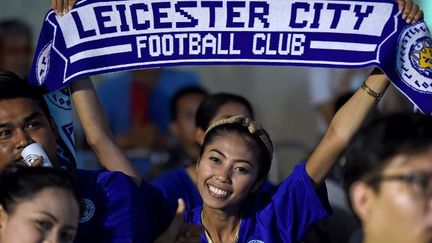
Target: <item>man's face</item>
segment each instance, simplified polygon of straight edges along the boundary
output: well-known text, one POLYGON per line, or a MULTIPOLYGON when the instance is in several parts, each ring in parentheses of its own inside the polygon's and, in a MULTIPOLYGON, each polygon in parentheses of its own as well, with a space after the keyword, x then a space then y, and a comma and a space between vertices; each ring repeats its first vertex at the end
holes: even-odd
POLYGON ((56 139, 57 135, 53 125, 43 111, 36 101, 29 98, 14 98, 12 99, 8 99, 0 100, 0 170, 9 163, 18 162, 22 162, 21 151, 29 144, 35 142, 41 144, 46 153, 54 166, 58 165, 56 151, 56 139))
POLYGON ((412 242, 421 243, 432 242, 432 194, 430 189, 432 185, 431 177, 423 176, 429 180, 423 180, 389 179, 390 177, 394 178, 401 175, 412 175, 412 178, 420 178, 419 175, 432 175, 432 148, 427 152, 415 156, 399 155, 393 158, 382 173, 383 178, 388 178, 381 180, 378 191, 370 190, 362 203, 357 203, 357 210, 364 226, 366 240, 372 239, 376 242, 412 242))

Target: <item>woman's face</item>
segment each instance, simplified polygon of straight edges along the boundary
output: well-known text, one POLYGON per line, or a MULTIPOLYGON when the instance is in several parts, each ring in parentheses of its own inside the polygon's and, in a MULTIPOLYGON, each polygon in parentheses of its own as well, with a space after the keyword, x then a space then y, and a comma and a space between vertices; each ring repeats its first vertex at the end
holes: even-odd
POLYGON ((63 243, 72 242, 75 236, 77 228, 79 216, 79 208, 75 198, 70 192, 57 188, 47 188, 38 193, 35 197, 30 200, 23 201, 16 205, 15 209, 11 214, 7 214, 1 207, 0 216, 0 242, 9 243, 22 243, 59 242, 63 243))
POLYGON ((214 138, 212 142, 207 145, 197 165, 197 186, 204 203, 207 207, 224 210, 237 210, 241 203, 250 192, 255 184, 259 169, 259 163, 254 156, 252 141, 237 134, 227 134, 225 133, 214 138))

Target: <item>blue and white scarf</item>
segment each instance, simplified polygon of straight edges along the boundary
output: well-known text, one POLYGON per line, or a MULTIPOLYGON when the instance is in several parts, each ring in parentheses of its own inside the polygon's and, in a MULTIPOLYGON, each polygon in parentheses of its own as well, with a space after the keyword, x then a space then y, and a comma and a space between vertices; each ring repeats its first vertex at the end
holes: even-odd
POLYGON ((51 91, 63 87, 69 82, 80 77, 116 71, 166 66, 183 65, 240 64, 310 66, 348 68, 358 68, 368 66, 377 66, 383 70, 396 87, 408 97, 423 113, 432 114, 432 40, 427 26, 423 21, 413 25, 406 25, 394 0, 362 0, 356 1, 326 0, 125 0, 112 1, 99 0, 85 0, 77 3, 74 9, 63 17, 56 16, 52 10, 47 14, 41 31, 30 77, 31 83, 45 86, 51 91))

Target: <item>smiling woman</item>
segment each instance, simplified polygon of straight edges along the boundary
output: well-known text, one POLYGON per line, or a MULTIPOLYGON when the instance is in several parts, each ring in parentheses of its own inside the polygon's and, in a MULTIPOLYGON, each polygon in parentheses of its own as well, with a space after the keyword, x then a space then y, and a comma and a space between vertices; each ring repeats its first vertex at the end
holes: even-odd
MULTIPOLYGON (((202 151, 198 166, 198 178, 197 182, 199 190, 206 204, 215 206, 210 198, 214 198, 217 202, 230 201, 224 200, 233 196, 234 201, 242 201, 250 191, 254 192, 264 181, 270 167, 272 156, 272 146, 268 136, 265 131, 257 127, 250 118, 235 117, 221 121, 221 126, 218 122, 214 126, 210 127, 203 145, 206 149, 202 151), (224 183, 225 181, 233 179, 233 183, 224 183), (227 139, 219 139, 225 134, 227 139), (251 128, 255 131, 250 132, 251 128), (217 182, 221 179, 222 183, 217 182)), ((238 202, 233 206, 238 207, 238 202)))
MULTIPOLYGON (((196 224, 204 226, 206 232, 201 235, 201 242, 301 242, 305 234, 311 227, 330 213, 324 180, 335 162, 368 115, 377 103, 379 99, 360 88, 335 115, 326 134, 306 162, 297 165, 291 175, 284 179, 280 185, 263 188, 262 185, 265 180, 271 164, 273 149, 272 142, 266 131, 256 122, 249 118, 239 116, 217 121, 210 126, 205 133, 204 140, 196 168, 197 176, 196 184, 203 201, 203 205, 188 212, 185 218, 188 224, 196 224)), ((376 68, 364 83, 376 93, 384 93, 389 83, 385 75, 376 68)))
POLYGON ((272 143, 268 134, 259 124, 251 119, 240 116, 235 116, 213 123, 207 130, 197 166, 197 186, 203 201, 203 206, 193 210, 192 217, 187 219, 191 222, 202 224, 206 230, 204 235, 208 242, 248 242, 255 240, 267 242, 296 242, 307 229, 309 225, 328 215, 326 197, 315 193, 315 188, 306 174, 304 165, 298 166, 293 175, 278 187, 274 186, 264 190, 260 189, 265 180, 271 164, 273 149, 272 143), (276 224, 278 228, 287 230, 280 232, 271 226, 276 224), (297 203, 301 203, 302 210, 297 210, 297 203), (268 230, 258 230, 262 227, 268 230), (289 229, 298 228, 294 231, 289 229))
POLYGON ((25 167, 14 165, 8 167, 0 174, 0 243, 23 243, 56 242, 66 243, 73 242, 77 228, 79 216, 79 203, 78 196, 71 178, 67 172, 56 169, 44 167, 25 167))

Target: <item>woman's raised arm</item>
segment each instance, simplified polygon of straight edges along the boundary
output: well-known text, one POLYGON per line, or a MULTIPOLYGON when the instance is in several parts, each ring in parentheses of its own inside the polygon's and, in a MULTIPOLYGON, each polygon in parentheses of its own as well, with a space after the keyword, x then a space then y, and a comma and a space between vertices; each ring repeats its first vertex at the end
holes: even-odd
POLYGON ((340 155, 347 146, 351 139, 366 119, 371 110, 373 110, 380 98, 390 84, 387 78, 377 67, 369 76, 364 83, 346 103, 337 111, 330 124, 328 129, 323 138, 308 160, 306 166, 307 173, 315 184, 318 185, 322 183, 340 155))
POLYGON ((70 85, 72 95, 72 100, 85 134, 87 143, 88 143, 96 155, 101 165, 111 171, 120 171, 129 176, 139 185, 141 181, 141 176, 126 155, 117 144, 116 144, 108 123, 105 113, 100 103, 90 78, 85 78, 76 81, 70 85))

